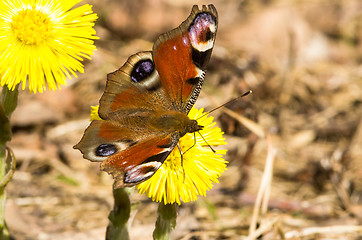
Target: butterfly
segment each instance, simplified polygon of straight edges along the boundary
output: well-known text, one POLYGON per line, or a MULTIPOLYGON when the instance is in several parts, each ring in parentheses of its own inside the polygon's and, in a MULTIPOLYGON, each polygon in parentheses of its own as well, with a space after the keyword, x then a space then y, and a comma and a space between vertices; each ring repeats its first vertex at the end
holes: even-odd
POLYGON ((81 140, 74 148, 80 150, 86 159, 101 162, 101 169, 114 176, 116 188, 133 186, 150 178, 160 167, 178 143, 179 139, 187 133, 194 133, 204 128, 195 120, 189 119, 187 115, 197 99, 204 81, 205 73, 214 45, 217 29, 218 18, 216 8, 212 5, 204 6, 200 9, 195 5, 187 19, 178 27, 159 36, 155 42, 152 51, 139 52, 129 57, 126 63, 118 70, 107 75, 107 81, 105 90, 99 102, 98 114, 102 120, 93 120, 85 132, 81 140))

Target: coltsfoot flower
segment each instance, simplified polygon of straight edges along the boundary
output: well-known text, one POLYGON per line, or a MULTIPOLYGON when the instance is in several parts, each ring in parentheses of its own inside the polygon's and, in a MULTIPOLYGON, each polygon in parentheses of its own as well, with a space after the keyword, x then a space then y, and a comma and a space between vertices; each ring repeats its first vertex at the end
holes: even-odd
POLYGON ((85 58, 90 59, 90 56, 96 48, 93 40, 99 38, 95 36, 94 22, 97 18, 96 14, 92 12, 92 6, 87 4, 71 9, 76 4, 82 0, 2 0, 0 3, 0 86, 7 85, 9 89, 13 90, 17 84, 21 83, 24 90, 28 82, 29 91, 35 92, 43 92, 47 86, 50 90, 54 90, 67 83, 64 81, 72 75, 76 76, 76 71, 83 73, 84 70, 81 61, 85 58))

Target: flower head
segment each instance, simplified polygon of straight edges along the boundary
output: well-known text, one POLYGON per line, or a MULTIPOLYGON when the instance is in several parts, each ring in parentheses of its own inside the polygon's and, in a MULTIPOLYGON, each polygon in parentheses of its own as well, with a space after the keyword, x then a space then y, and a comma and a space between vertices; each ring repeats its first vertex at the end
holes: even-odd
POLYGON ((7 85, 9 89, 14 89, 16 85, 22 82, 22 88, 24 89, 28 80, 29 90, 35 93, 38 91, 41 92, 47 87, 51 90, 55 90, 61 85, 65 84, 66 77, 76 76, 75 71, 83 72, 83 66, 81 62, 84 58, 90 58, 96 48, 93 44, 93 39, 97 39, 93 28, 97 15, 92 12, 92 6, 88 4, 83 5, 77 8, 70 9, 77 3, 82 0, 1 0, 0 6, 0 86, 7 85))
MULTIPOLYGON (((165 204, 176 203, 187 202, 196 200, 198 195, 205 196, 207 190, 211 189, 213 183, 218 183, 217 179, 226 168, 226 161, 222 158, 222 154, 226 154, 226 150, 216 150, 216 154, 211 150, 209 145, 217 146, 226 144, 223 137, 220 128, 214 126, 213 118, 204 116, 197 121, 205 128, 196 134, 188 133, 178 141, 183 154, 183 163, 181 160, 181 155, 178 148, 174 149, 162 165, 151 178, 136 186, 140 192, 145 194, 154 201, 161 202, 162 200, 165 204)), ((190 119, 196 119, 203 115, 203 109, 198 110, 193 107, 188 115, 190 119)))

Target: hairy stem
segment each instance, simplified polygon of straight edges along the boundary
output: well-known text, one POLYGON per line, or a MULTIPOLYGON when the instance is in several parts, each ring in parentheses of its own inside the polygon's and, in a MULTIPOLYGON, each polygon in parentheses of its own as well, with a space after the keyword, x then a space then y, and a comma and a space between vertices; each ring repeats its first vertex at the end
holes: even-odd
POLYGON ((129 196, 126 190, 122 188, 117 189, 113 188, 114 204, 114 208, 110 213, 108 217, 110 222, 107 228, 106 236, 106 240, 129 240, 129 237, 127 225, 130 216, 131 206, 129 196))
POLYGON ((153 233, 153 238, 157 240, 166 240, 170 239, 172 231, 175 227, 176 225, 177 211, 177 206, 174 202, 174 204, 167 204, 165 205, 162 201, 159 205, 158 210, 158 216, 155 229, 153 233))

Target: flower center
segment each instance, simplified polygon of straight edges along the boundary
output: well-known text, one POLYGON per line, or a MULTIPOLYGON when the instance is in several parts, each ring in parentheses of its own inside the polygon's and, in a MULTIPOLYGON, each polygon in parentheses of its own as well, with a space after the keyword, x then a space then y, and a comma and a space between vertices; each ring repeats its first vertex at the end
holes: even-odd
POLYGON ((33 45, 37 45, 43 43, 47 38, 50 34, 52 29, 51 22, 47 15, 33 9, 26 9, 21 11, 15 16, 13 18, 12 26, 15 34, 17 38, 26 44, 33 45))

